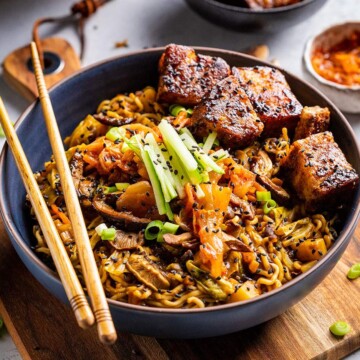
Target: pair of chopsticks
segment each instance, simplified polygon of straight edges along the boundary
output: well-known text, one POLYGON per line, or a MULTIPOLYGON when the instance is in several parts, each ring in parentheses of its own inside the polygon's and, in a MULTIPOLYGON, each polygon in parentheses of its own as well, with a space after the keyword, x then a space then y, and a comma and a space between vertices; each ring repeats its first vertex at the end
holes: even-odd
POLYGON ((25 154, 0 96, 0 120, 9 146, 11 150, 43 233, 73 311, 80 327, 87 328, 93 325, 95 314, 100 341, 105 344, 113 344, 117 338, 116 331, 113 323, 91 247, 86 227, 71 174, 50 98, 47 91, 36 45, 33 41, 31 47, 33 64, 40 101, 50 141, 59 175, 62 188, 75 239, 88 293, 92 304, 93 313, 88 303, 83 290, 60 237, 44 199, 41 193, 25 154))

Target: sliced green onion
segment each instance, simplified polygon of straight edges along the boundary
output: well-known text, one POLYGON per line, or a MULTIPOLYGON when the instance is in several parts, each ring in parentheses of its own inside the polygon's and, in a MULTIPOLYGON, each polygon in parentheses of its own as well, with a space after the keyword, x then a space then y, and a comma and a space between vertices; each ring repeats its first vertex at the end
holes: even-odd
POLYGON ((337 321, 331 325, 329 329, 333 335, 338 336, 343 336, 350 332, 351 328, 350 328, 349 324, 343 321, 337 321))
POLYGON ((95 230, 100 237, 101 235, 103 231, 103 230, 108 229, 107 225, 104 223, 102 223, 98 225, 95 229, 95 230))
POLYGON ((116 229, 114 228, 106 228, 108 229, 104 229, 101 234, 101 238, 102 240, 113 241, 115 239, 116 235, 116 229))
POLYGON ((203 150, 205 154, 208 154, 212 147, 216 139, 217 135, 217 133, 215 132, 211 132, 206 139, 206 140, 203 146, 203 150))
POLYGON ((145 239, 149 240, 153 240, 157 238, 159 233, 160 233, 163 228, 163 223, 159 220, 154 220, 147 225, 144 235, 145 235, 145 239))
POLYGON ((115 187, 116 185, 117 190, 121 191, 126 190, 129 186, 131 184, 127 183, 115 183, 115 187))
POLYGON ((162 228, 158 234, 157 238, 157 242, 163 242, 163 235, 166 234, 170 233, 171 234, 175 234, 177 231, 179 227, 179 225, 173 223, 167 222, 165 222, 162 228))
POLYGON ((192 115, 193 113, 193 109, 190 108, 186 110, 188 115, 192 115))
POLYGON ((277 207, 277 203, 273 200, 271 199, 267 201, 264 204, 263 208, 264 214, 268 214, 270 211, 276 207, 277 207))
POLYGON ((260 202, 263 201, 267 201, 271 200, 271 192, 269 191, 256 191, 256 200, 260 202))
POLYGON ((104 194, 108 194, 118 191, 117 187, 115 186, 107 187, 109 186, 99 186, 100 190, 101 188, 104 194))
POLYGON ((174 104, 169 107, 170 114, 176 117, 179 113, 183 111, 187 112, 186 108, 182 106, 174 104))
POLYGON ((347 276, 349 279, 353 280, 359 277, 360 277, 360 263, 355 263, 349 270, 347 276))
POLYGON ((110 140, 114 142, 119 140, 123 138, 125 135, 124 131, 122 131, 117 127, 113 127, 106 133, 105 137, 110 140))

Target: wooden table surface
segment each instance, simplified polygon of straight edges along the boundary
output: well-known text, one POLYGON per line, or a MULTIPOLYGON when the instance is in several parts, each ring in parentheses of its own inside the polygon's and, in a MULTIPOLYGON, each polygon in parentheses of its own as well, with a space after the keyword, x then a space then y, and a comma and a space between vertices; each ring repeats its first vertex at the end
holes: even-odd
POLYGON ((301 302, 288 310, 282 315, 266 323, 241 332, 214 338, 191 340, 181 340, 159 339, 121 333, 116 344, 111 347, 103 346, 98 340, 95 328, 85 331, 78 328, 70 308, 59 301, 42 287, 24 266, 15 252, 0 219, 0 312, 13 339, 24 359, 76 359, 157 359, 269 359, 338 359, 360 348, 360 279, 353 281, 347 280, 346 274, 350 265, 360 260, 360 229, 359 225, 345 254, 335 268, 319 286, 301 302), (330 334, 328 328, 335 320, 344 320, 351 324, 352 330, 344 339, 338 339, 330 334))

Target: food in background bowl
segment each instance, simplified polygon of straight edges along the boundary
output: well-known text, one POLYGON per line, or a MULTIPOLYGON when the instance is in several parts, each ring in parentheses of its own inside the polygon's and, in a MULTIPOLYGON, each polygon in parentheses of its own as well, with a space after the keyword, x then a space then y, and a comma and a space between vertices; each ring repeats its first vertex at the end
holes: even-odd
MULTIPOLYGON (((314 266, 327 252, 336 240, 343 209, 356 188, 359 178, 328 130, 330 115, 328 108, 302 107, 279 70, 265 66, 231 68, 224 60, 195 53, 193 49, 177 45, 169 45, 161 57, 159 65, 160 76, 158 90, 148 87, 129 94, 119 94, 109 100, 102 100, 95 115, 88 115, 65 141, 69 148, 66 153, 83 212, 105 292, 111 299, 138 305, 168 308, 200 308, 251 299, 277 289, 314 266), (290 139, 295 130, 295 142, 290 139)), ((71 259, 81 278, 81 269, 55 162, 51 160, 45 164, 45 170, 35 175, 71 259)), ((34 231, 37 241, 36 252, 43 255, 49 253, 39 227, 35 224, 34 231)))
MULTIPOLYGON (((178 338, 195 338, 222 335, 251 327, 264 322, 282 313, 312 291, 330 272, 344 251, 356 226, 360 210, 360 193, 358 189, 348 204, 337 239, 322 258, 309 270, 278 288, 249 300, 201 308, 184 309, 143 306, 108 299, 110 308, 117 330, 155 337, 178 338)), ((80 119, 96 112, 96 105, 104 99, 110 99, 116 94, 136 91, 149 85, 156 87, 158 80, 157 66, 164 48, 144 50, 105 61, 86 68, 51 89, 50 93, 61 134, 64 138, 73 132, 80 119)), ((68 303, 62 284, 54 272, 40 260, 31 248, 35 245, 31 221, 28 209, 24 208, 25 192, 14 161, 6 144, 0 160, 0 209, 10 238, 15 249, 28 269, 47 290, 64 302, 68 303)), ((349 161, 359 173, 360 169, 360 153, 354 133, 345 118, 331 102, 312 86, 285 71, 281 70, 294 94, 301 104, 311 107, 317 105, 324 109, 327 107, 331 113, 330 130, 349 161)), ((35 101, 18 120, 15 127, 25 152, 33 169, 41 169, 51 153, 40 104, 35 101)), ((196 48, 197 52, 214 57, 221 57, 230 65, 238 67, 271 66, 249 56, 225 50, 205 48, 196 48)))
POLYGON ((235 6, 246 7, 252 9, 267 9, 287 6, 301 2, 303 0, 217 0, 220 2, 231 5, 235 6))
POLYGON ((334 25, 309 40, 307 43, 304 54, 304 61, 306 68, 310 74, 309 79, 313 83, 326 94, 338 105, 341 110, 351 113, 360 113, 360 62, 359 58, 360 50, 360 22, 349 22, 342 24, 334 25))

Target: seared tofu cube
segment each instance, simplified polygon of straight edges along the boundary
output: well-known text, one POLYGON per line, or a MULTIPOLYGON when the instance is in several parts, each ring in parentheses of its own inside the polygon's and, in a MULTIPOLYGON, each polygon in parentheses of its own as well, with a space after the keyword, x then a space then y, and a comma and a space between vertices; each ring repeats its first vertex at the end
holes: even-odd
POLYGON ((174 44, 170 44, 162 55, 159 62, 159 70, 158 101, 171 104, 179 104, 192 107, 200 103, 202 99, 218 81, 230 75, 230 67, 223 59, 216 57, 212 57, 198 54, 191 48, 174 44))
POLYGON ((238 77, 241 85, 249 97, 255 111, 258 115, 265 126, 263 134, 264 137, 279 136, 283 127, 286 127, 290 133, 293 132, 301 114, 302 106, 292 92, 283 74, 278 70, 270 67, 262 66, 246 67, 233 68, 233 74, 238 77))
POLYGON ((240 86, 238 79, 234 76, 230 76, 216 84, 213 88, 208 96, 204 99, 202 103, 195 108, 191 120, 192 128, 197 136, 202 137, 206 136, 212 131, 216 131, 221 143, 227 147, 232 148, 243 148, 253 143, 260 135, 264 126, 256 114, 247 95, 240 86))
POLYGON ((330 112, 328 108, 322 108, 318 106, 310 107, 305 106, 301 112, 300 119, 297 125, 295 130, 294 141, 305 138, 311 135, 326 131, 328 129, 330 121, 330 112))
POLYGON ((294 142, 291 146, 289 154, 285 159, 283 165, 286 171, 286 175, 299 198, 304 201, 308 210, 317 210, 323 208, 328 208, 340 202, 345 203, 347 199, 351 199, 354 190, 357 186, 359 181, 358 175, 351 165, 347 161, 343 153, 335 141, 331 132, 322 132, 294 142))

